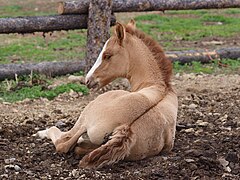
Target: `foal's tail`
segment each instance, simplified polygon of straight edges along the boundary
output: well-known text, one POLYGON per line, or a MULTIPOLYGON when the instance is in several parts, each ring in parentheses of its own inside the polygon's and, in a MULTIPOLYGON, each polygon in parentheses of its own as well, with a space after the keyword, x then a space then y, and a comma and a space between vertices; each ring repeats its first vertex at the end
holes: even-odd
POLYGON ((113 135, 111 136, 109 141, 105 144, 96 149, 87 155, 83 157, 83 158, 80 162, 80 167, 87 168, 99 168, 105 165, 107 165, 112 164, 124 159, 126 157, 130 154, 130 151, 136 141, 136 138, 134 134, 131 130, 131 128, 129 124, 125 124, 118 127, 113 131, 113 135))

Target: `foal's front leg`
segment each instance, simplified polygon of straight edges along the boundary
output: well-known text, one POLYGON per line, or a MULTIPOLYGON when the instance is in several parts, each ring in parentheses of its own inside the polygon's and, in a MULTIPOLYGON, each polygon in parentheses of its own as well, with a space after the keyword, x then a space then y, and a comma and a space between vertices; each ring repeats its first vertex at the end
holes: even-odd
POLYGON ((85 132, 86 132, 86 128, 77 123, 76 123, 72 129, 66 132, 62 132, 61 130, 54 126, 48 129, 40 131, 38 131, 36 135, 43 139, 44 138, 46 138, 51 139, 56 148, 56 151, 62 153, 66 153, 72 148, 75 146, 80 136, 85 132))

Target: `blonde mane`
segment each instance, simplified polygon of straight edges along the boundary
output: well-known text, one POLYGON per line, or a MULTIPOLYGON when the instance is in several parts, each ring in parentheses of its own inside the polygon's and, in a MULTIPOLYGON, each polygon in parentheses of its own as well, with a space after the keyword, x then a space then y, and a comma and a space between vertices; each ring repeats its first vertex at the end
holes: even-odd
POLYGON ((162 75, 164 81, 168 88, 169 87, 171 86, 170 83, 172 72, 172 64, 170 60, 166 57, 163 50, 159 44, 149 36, 147 35, 143 32, 130 26, 126 25, 125 28, 127 33, 131 34, 131 35, 135 36, 141 40, 147 46, 154 56, 162 75))

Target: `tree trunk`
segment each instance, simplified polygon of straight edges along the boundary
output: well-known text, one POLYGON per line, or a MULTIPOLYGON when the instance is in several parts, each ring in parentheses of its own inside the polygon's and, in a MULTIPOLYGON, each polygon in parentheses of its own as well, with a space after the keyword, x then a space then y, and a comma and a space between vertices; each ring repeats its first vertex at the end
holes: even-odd
POLYGON ((240 48, 238 47, 234 47, 230 48, 223 48, 215 50, 208 50, 210 51, 202 50, 196 50, 178 51, 174 51, 166 52, 166 56, 171 60, 174 61, 178 61, 182 64, 186 63, 190 63, 193 61, 198 61, 202 63, 207 63, 215 59, 236 59, 240 60, 240 48))
MULTIPOLYGON (((177 10, 187 10, 204 9, 227 8, 239 8, 240 6, 240 0, 228 0, 230 1, 224 0, 173 0, 113 0, 112 11, 115 12, 130 12, 137 11, 135 12, 142 11, 154 11, 177 10)), ((87 14, 90 1, 91 0, 79 0, 77 1, 70 1, 60 2, 58 6, 58 13, 63 14, 87 14)))
POLYGON ((89 6, 90 0, 83 0, 81 1, 69 1, 63 2, 65 1, 59 2, 58 3, 58 13, 61 14, 87 14, 89 6))
POLYGON ((112 1, 110 0, 92 0, 90 1, 89 10, 88 21, 88 25, 87 38, 88 36, 87 43, 87 48, 86 63, 86 67, 85 71, 87 72, 89 70, 96 60, 104 44, 110 36, 110 26, 112 1))
POLYGON ((0 65, 0 80, 9 79, 13 79, 15 78, 15 74, 19 75, 18 76, 31 74, 31 72, 35 73, 44 74, 48 76, 56 76, 69 74, 77 72, 84 70, 85 66, 85 62, 83 61, 77 61, 73 62, 43 62, 36 64, 37 63, 23 64, 4 64, 0 65))
MULTIPOLYGON (((87 28, 87 22, 88 16, 86 15, 55 15, 51 16, 42 16, 28 17, 6 18, 0 18, 0 34, 3 33, 24 33, 43 32, 47 32, 64 30, 85 29, 87 28)), ((111 24, 114 25, 117 19, 113 16, 108 16, 111 17, 111 24)))
MULTIPOLYGON (((84 60, 80 61, 74 62, 69 61, 65 62, 44 62, 36 64, 5 64, 0 65, 0 80, 9 79, 14 79, 16 73, 18 76, 22 75, 26 75, 31 73, 31 71, 35 72, 36 73, 45 74, 51 76, 55 76, 69 74, 85 70, 86 65, 84 60)), ((224 59, 226 58, 240 60, 240 48, 224 48, 216 50, 210 51, 198 50, 178 51, 166 52, 166 56, 173 61, 178 61, 182 64, 187 63, 189 63, 193 61, 198 61, 204 63, 211 62, 212 59, 224 59)))

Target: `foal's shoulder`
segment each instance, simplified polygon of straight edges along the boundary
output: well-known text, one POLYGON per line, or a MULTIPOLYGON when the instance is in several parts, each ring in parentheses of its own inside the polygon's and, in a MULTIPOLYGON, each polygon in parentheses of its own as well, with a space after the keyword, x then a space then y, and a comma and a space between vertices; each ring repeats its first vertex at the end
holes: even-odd
POLYGON ((107 92, 106 92, 98 96, 94 101, 97 100, 109 100, 114 99, 116 98, 130 93, 130 92, 123 90, 112 90, 107 92))

